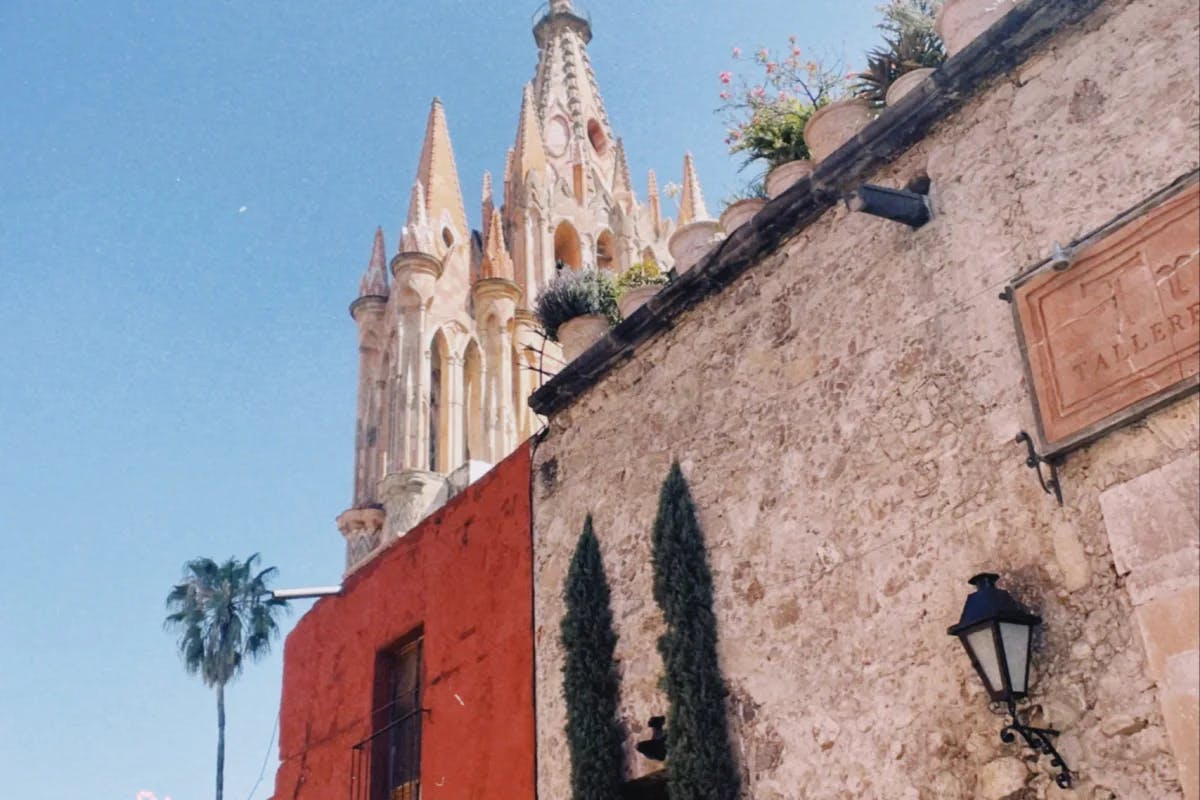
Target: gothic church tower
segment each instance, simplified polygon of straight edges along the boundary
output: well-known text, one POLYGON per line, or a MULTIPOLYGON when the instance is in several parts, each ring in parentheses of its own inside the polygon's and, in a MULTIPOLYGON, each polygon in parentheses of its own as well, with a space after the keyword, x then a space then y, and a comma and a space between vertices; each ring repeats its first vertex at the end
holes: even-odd
MULTIPOLYGON (((543 342, 529 309, 559 263, 570 269, 593 267, 619 272, 646 258, 670 267, 666 243, 676 224, 662 217, 656 177, 650 172, 647 203, 637 201, 621 140, 614 135, 587 51, 592 35, 590 20, 568 0, 551 0, 533 28, 539 56, 533 81, 524 87, 514 144, 508 154, 498 209, 491 175, 482 175, 480 230, 470 229, 445 110, 438 99, 433 101, 397 252, 388 262, 382 230, 376 231, 372 254, 350 312, 358 328, 359 369, 353 506, 337 519, 346 542, 348 572, 368 560, 374 552, 407 531, 535 432, 539 424, 527 404, 538 372, 559 363, 557 347, 543 342)), ((688 159, 681 216, 692 222, 704 210, 698 182, 688 159)))

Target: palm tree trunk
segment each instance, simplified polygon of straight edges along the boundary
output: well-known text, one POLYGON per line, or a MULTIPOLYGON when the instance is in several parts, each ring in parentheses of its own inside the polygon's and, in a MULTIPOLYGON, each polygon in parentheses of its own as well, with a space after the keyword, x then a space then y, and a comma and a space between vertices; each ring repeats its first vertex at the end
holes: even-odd
POLYGON ((216 689, 217 693, 218 727, 217 761, 216 776, 216 800, 223 800, 223 776, 225 752, 225 728, 226 720, 225 716, 224 683, 218 683, 216 689))

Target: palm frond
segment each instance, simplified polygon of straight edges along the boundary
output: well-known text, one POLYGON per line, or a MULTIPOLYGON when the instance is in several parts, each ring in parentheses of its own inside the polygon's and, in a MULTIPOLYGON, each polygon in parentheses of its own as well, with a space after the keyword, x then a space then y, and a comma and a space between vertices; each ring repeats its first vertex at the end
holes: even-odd
POLYGON ((274 615, 287 607, 287 601, 273 597, 268 587, 277 570, 273 567, 255 571, 260 557, 256 552, 244 561, 231 558, 219 564, 208 558, 193 559, 184 566, 184 579, 167 593, 166 606, 170 612, 164 619, 164 627, 179 632, 178 648, 186 670, 192 674, 200 674, 205 683, 212 686, 223 685, 240 673, 247 656, 255 660, 269 652, 271 642, 279 635, 279 627, 274 615))

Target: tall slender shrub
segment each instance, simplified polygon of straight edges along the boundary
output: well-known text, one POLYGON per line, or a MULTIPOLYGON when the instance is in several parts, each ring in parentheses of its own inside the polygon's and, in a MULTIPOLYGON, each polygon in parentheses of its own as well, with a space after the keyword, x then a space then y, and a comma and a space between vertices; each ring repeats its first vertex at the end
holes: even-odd
POLYGON ((653 530, 654 597, 663 612, 667 630, 658 642, 665 669, 664 685, 668 698, 667 735, 668 741, 667 776, 669 800, 734 800, 738 795, 740 781, 729 743, 725 709, 726 693, 717 658, 717 629, 713 606, 712 582, 704 542, 689 489, 678 463, 674 463, 661 490, 659 507, 653 530))
POLYGON ((566 612, 561 624, 561 640, 565 653, 563 672, 563 692, 567 710, 566 731, 570 756, 573 800, 619 800, 624 776, 623 733, 617 719, 619 682, 614 657, 617 638, 613 630, 609 588, 590 514, 586 520, 568 572, 565 588, 566 612))

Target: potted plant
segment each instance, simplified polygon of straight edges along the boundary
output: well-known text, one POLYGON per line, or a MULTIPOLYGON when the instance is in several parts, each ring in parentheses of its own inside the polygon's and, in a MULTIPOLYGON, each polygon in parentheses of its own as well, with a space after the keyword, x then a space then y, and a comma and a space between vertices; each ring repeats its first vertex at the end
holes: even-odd
POLYGON ((820 163, 854 136, 868 124, 874 116, 869 101, 854 97, 836 100, 816 110, 808 121, 804 131, 804 137, 814 161, 820 163))
POLYGON ((763 181, 754 181, 741 191, 725 199, 725 208, 719 219, 722 228, 728 236, 751 219, 765 206, 768 197, 766 187, 763 181))
POLYGON ((677 274, 688 271, 703 259, 723 237, 720 223, 716 220, 704 219, 690 222, 676 228, 669 238, 667 244, 669 252, 674 262, 674 268, 677 274))
MULTIPOLYGON (((828 68, 816 61, 804 59, 793 35, 786 53, 773 52, 765 48, 758 50, 751 61, 764 73, 749 80, 730 71, 720 73, 719 78, 724 87, 720 95, 727 126, 726 142, 731 152, 746 155, 744 167, 756 162, 763 162, 768 170, 765 180, 765 193, 768 198, 777 197, 798 181, 812 173, 813 166, 810 150, 803 135, 807 122, 817 109, 826 104, 842 90, 843 80, 839 72, 828 68)), ((735 47, 733 55, 735 61, 741 60, 741 51, 735 47)))
POLYGON ((963 49, 988 28, 1012 9, 1015 0, 945 0, 937 16, 935 28, 945 43, 947 54, 952 56, 963 49))
POLYGON ((876 110, 888 105, 894 105, 945 61, 946 55, 945 48, 935 29, 935 18, 942 5, 942 0, 894 0, 881 8, 884 18, 877 27, 884 33, 884 46, 875 48, 867 53, 867 70, 856 75, 852 91, 856 97, 866 100, 876 110))
POLYGON ((570 362, 606 334, 608 330, 618 319, 615 282, 610 272, 590 268, 577 270, 561 266, 557 273, 539 294, 535 304, 534 313, 548 339, 559 343, 562 347, 565 361, 570 362))
POLYGON ((628 318, 667 283, 668 279, 653 260, 645 260, 634 264, 627 270, 618 276, 615 283, 619 310, 622 318, 628 318))

